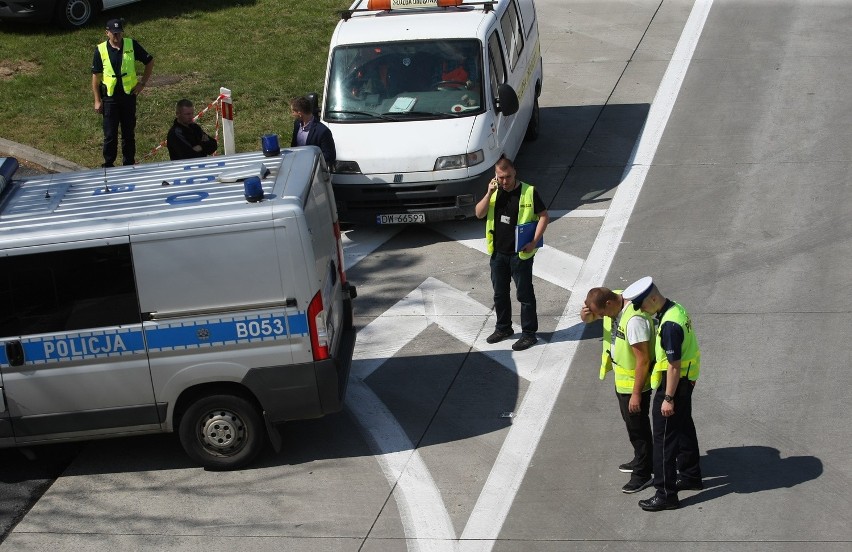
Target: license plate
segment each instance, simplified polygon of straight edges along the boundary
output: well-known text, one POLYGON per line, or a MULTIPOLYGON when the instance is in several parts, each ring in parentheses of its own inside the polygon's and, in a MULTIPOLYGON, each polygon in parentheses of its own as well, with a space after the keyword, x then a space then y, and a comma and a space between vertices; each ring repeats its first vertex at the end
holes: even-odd
POLYGON ((424 213, 407 213, 403 214, 385 214, 377 215, 376 220, 377 224, 395 224, 418 223, 424 223, 426 222, 424 213))

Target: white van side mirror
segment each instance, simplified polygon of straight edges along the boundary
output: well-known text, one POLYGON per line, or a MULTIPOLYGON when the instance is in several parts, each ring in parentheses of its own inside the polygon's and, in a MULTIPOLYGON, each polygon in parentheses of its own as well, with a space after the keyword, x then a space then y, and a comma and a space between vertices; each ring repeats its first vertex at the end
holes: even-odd
POLYGON ((503 83, 498 86, 498 93, 496 111, 503 114, 505 116, 510 116, 516 113, 519 108, 519 101, 515 90, 508 84, 503 83))

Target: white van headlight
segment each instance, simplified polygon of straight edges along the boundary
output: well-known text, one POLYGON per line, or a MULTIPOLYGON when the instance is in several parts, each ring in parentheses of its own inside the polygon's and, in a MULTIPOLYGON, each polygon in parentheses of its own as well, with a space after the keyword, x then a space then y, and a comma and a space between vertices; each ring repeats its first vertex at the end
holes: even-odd
POLYGON ((434 170, 445 170, 465 168, 474 166, 484 161, 483 149, 470 153, 450 156, 440 157, 435 161, 434 170))
POLYGON ((345 161, 337 160, 334 165, 334 169, 333 172, 339 174, 361 174, 360 168, 357 162, 353 161, 345 161))

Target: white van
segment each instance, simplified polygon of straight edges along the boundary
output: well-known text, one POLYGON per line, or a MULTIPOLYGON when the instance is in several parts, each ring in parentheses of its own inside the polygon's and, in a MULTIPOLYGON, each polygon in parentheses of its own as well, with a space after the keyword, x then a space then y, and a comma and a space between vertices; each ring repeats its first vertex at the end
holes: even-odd
POLYGON ((418 223, 471 217, 493 174, 493 166, 502 154, 514 159, 525 136, 532 140, 538 135, 539 117, 538 99, 542 85, 542 63, 534 0, 500 0, 491 2, 452 0, 356 0, 338 23, 331 40, 323 99, 322 120, 332 131, 338 151, 332 177, 341 220, 381 224, 418 223))
POLYGON ((285 149, 275 158, 252 153, 14 179, 15 159, 0 159, 0 435, 0 447, 137 434, 178 431, 181 443, 193 460, 210 469, 230 469, 245 465, 257 455, 268 438, 278 449, 281 442, 273 425, 284 421, 318 417, 341 410, 355 341, 352 317, 354 290, 345 279, 341 239, 329 174, 318 147, 285 149))

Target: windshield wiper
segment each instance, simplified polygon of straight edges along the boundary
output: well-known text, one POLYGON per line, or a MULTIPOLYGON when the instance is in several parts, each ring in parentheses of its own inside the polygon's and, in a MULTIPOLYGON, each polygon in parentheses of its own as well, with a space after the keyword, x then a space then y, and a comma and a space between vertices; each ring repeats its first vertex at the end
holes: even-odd
POLYGON ((398 120, 402 118, 410 116, 419 117, 431 117, 444 119, 449 118, 455 118, 459 115, 445 112, 421 111, 403 111, 399 112, 387 112, 382 115, 390 117, 392 116, 393 120, 398 120))
POLYGON ((384 120, 393 121, 396 120, 383 114, 379 113, 361 111, 341 110, 331 110, 326 113, 330 114, 359 115, 371 118, 378 118, 384 120))

